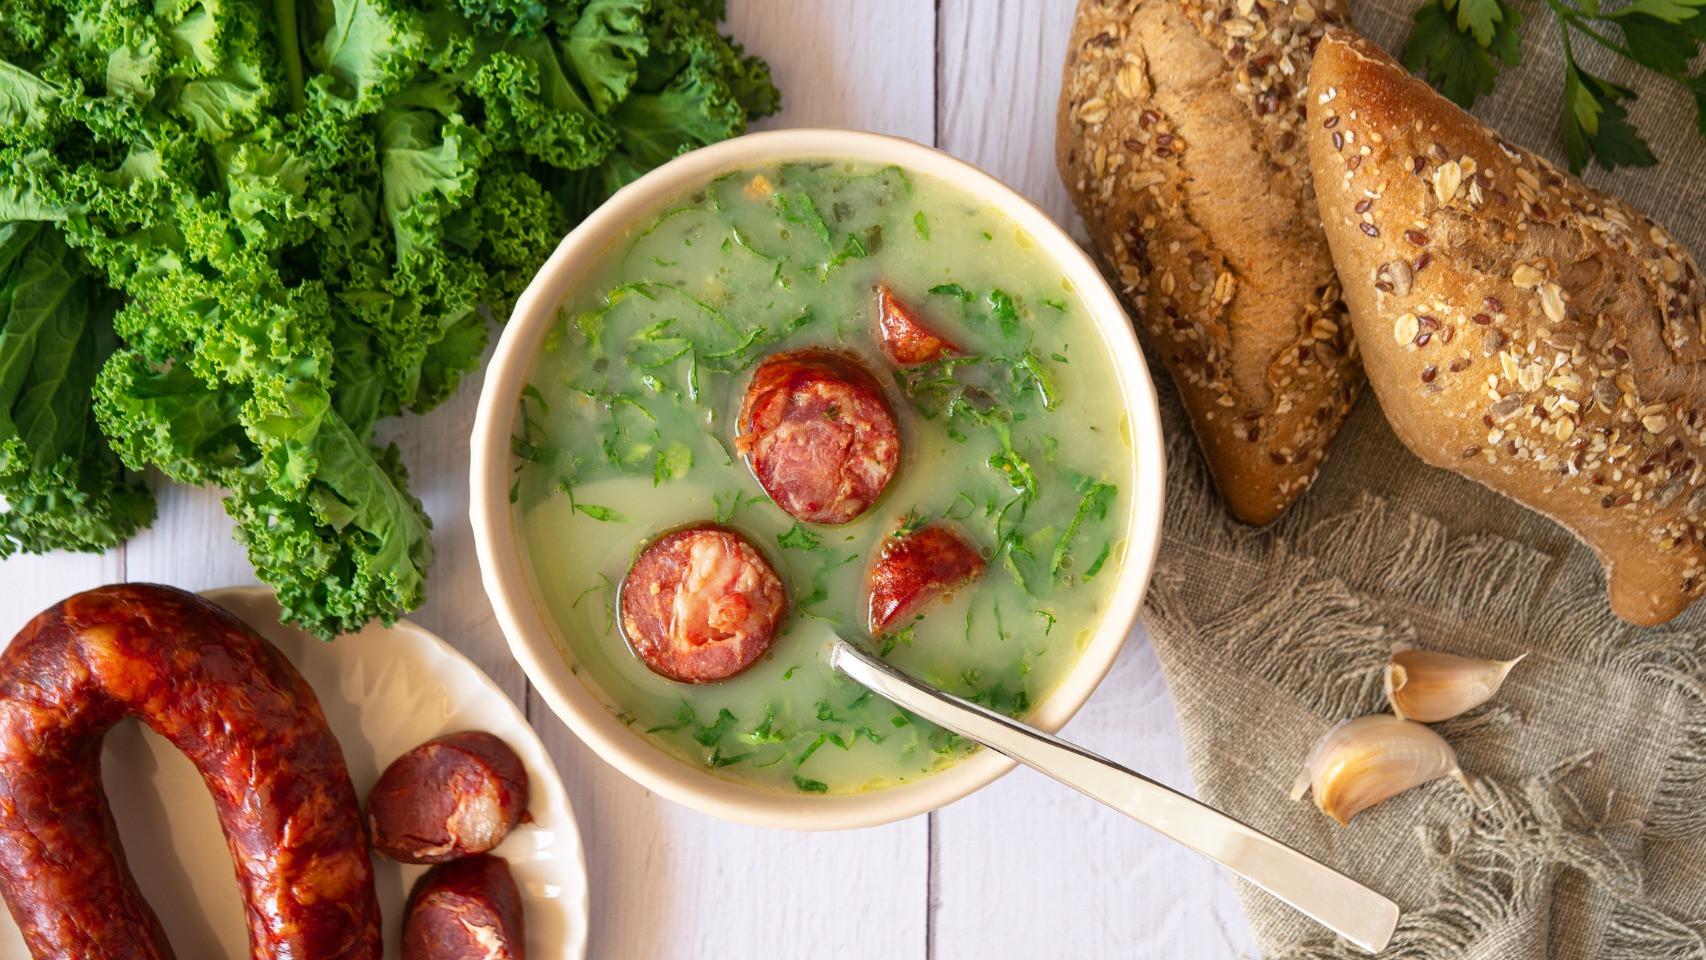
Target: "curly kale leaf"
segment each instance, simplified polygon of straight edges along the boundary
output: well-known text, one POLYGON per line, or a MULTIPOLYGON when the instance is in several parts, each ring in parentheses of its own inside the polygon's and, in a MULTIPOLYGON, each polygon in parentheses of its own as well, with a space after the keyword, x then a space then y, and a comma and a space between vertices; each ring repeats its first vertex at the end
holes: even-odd
POLYGON ((649 50, 649 39, 644 29, 648 0, 591 0, 563 33, 566 38, 562 45, 565 58, 588 93, 595 109, 606 114, 627 96, 638 76, 639 63, 649 50))
MULTIPOLYGON (((314 81, 354 110, 366 113, 413 77, 429 43, 416 16, 406 6, 381 0, 316 0, 307 4, 308 35, 312 38, 306 45, 306 55, 316 74, 314 81)), ((281 8, 292 9, 293 4, 281 3, 281 8)))
POLYGON ((100 551, 115 545, 154 520, 154 498, 138 480, 127 478, 99 432, 90 409, 90 390, 98 367, 113 350, 113 295, 85 272, 79 255, 67 247, 52 228, 30 222, 0 225, 0 556, 57 549, 100 551))
POLYGON ((357 630, 374 617, 388 624, 424 601, 427 571, 433 559, 429 519, 407 489, 407 477, 394 446, 378 449, 355 435, 336 415, 330 416, 319 433, 317 473, 302 497, 281 494, 259 477, 244 473, 228 476, 226 510, 237 522, 237 533, 260 577, 275 588, 287 619, 309 627, 326 638, 357 630))
POLYGON ((615 131, 592 108, 587 98, 566 72, 557 47, 549 37, 489 39, 473 44, 465 63, 452 74, 460 91, 484 114, 484 130, 498 151, 518 151, 553 168, 572 170, 593 168, 605 159, 615 142, 615 131))
POLYGON ((600 166, 566 177, 558 188, 558 198, 576 217, 583 216, 627 183, 681 153, 744 132, 748 120, 765 116, 779 109, 779 96, 764 63, 717 33, 713 15, 717 6, 682 2, 654 8, 646 29, 646 54, 638 61, 630 95, 609 114, 619 133, 618 145, 600 166))
POLYGON ((518 36, 532 36, 537 34, 545 22, 548 12, 546 6, 539 0, 452 0, 454 8, 464 18, 490 31, 518 36))
POLYGON ((335 409, 323 412, 303 453, 311 468, 294 484, 280 484, 281 474, 250 438, 256 432, 239 394, 205 382, 180 365, 161 369, 132 351, 115 355, 102 372, 97 391, 102 424, 110 435, 124 438, 119 451, 134 467, 150 462, 176 481, 227 487, 226 508, 259 576, 276 589, 288 618, 327 638, 357 629, 374 617, 390 623, 422 602, 433 552, 429 537, 431 523, 406 487, 407 478, 393 447, 380 449, 363 439, 335 409))

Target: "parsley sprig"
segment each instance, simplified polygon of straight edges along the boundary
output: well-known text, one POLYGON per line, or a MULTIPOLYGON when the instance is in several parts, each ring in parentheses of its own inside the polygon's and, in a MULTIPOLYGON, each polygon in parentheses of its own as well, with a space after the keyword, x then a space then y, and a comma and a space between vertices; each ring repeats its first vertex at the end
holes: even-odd
MULTIPOLYGON (((1608 170, 1623 166, 1651 166, 1657 159, 1628 118, 1626 104, 1636 98, 1635 90, 1586 71, 1575 58, 1579 44, 1595 44, 1678 83, 1694 97, 1701 135, 1706 137, 1706 70, 1691 76, 1690 65, 1706 41, 1706 0, 1634 0, 1614 10, 1603 9, 1599 0, 1543 0, 1559 31, 1565 56, 1564 93, 1560 132, 1570 169, 1579 174, 1591 161, 1608 170)), ((1432 85, 1466 109, 1491 90, 1501 69, 1521 63, 1520 30, 1524 17, 1510 0, 1428 0, 1414 15, 1414 27, 1401 57, 1406 68, 1423 74, 1432 85)))

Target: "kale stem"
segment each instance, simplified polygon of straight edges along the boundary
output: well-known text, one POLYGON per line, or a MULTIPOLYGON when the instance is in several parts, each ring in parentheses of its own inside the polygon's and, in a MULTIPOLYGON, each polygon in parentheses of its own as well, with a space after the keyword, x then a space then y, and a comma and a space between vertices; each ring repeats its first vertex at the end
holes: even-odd
POLYGON ((295 0, 273 0, 273 10, 279 37, 280 53, 291 94, 291 105, 293 112, 301 112, 305 107, 305 88, 299 39, 299 28, 295 0))

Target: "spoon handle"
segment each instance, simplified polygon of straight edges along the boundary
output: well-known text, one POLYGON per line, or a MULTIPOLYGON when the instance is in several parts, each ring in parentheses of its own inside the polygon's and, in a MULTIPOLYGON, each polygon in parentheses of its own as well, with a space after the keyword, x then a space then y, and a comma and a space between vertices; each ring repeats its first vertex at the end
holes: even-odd
POLYGON ((1386 947, 1400 914, 1395 902, 1256 829, 1150 779, 1059 738, 923 684, 838 638, 832 649, 831 664, 852 679, 919 716, 1026 765, 1113 808, 1200 853, 1265 890, 1364 949, 1374 953, 1386 947))

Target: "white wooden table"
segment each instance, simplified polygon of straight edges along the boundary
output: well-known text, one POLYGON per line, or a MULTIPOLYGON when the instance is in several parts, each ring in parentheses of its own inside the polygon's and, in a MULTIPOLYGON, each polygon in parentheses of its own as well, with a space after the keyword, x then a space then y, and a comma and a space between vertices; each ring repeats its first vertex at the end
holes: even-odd
MULTIPOLYGON (((596 958, 1060 958, 1216 958, 1255 954, 1229 883, 1217 869, 1122 817, 1023 769, 934 814, 881 828, 832 834, 792 834, 725 823, 658 798, 614 772, 578 741, 538 698, 509 654, 480 585, 466 514, 468 439, 479 383, 470 382, 433 414, 387 423, 434 524, 438 555, 425 605, 412 617, 471 656, 521 704, 551 750, 575 804, 586 845, 592 895, 591 955, 596 958)), ((1053 164, 1054 113, 1073 0, 733 0, 728 30, 772 65, 785 110, 760 126, 838 126, 896 134, 935 146, 983 167, 1030 197, 1083 237, 1053 164)), ((121 580, 162 582, 193 590, 255 581, 215 493, 172 486, 155 478, 161 516, 152 528, 107 556, 56 555, 0 561, 0 643, 37 611, 76 590, 121 580)), ((1176 786, 1190 787, 1170 697, 1141 626, 1107 679, 1065 735, 1176 786)))

